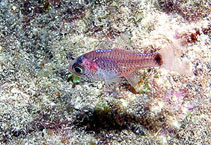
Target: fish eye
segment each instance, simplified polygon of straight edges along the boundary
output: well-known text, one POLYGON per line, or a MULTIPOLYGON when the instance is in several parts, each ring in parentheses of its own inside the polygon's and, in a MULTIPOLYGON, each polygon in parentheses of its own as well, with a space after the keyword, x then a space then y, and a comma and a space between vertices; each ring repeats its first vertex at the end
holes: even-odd
POLYGON ((79 73, 83 73, 83 69, 79 66, 78 65, 76 66, 77 65, 73 66, 73 68, 75 72, 81 74, 79 73))
POLYGON ((79 67, 75 67, 75 72, 80 73, 82 73, 82 69, 79 67))

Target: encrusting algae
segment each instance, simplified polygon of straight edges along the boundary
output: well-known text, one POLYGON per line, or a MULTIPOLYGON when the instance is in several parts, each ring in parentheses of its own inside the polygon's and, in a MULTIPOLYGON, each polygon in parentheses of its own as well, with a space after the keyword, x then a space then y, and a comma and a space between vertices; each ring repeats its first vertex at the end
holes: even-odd
MULTIPOLYGON (((39 0, 34 1, 28 0, 0 0, 0 27, 1 31, 0 38, 0 144, 133 144, 210 144, 210 70, 210 2, 206 0, 201 1, 195 0, 178 1, 172 0, 142 0, 138 1, 124 0, 39 0), (91 51, 97 59, 103 60, 96 63, 92 69, 103 77, 91 77, 88 81, 103 80, 96 82, 80 82, 79 74, 70 74, 68 67, 70 60, 82 55, 86 56, 91 51), (124 98, 117 98, 111 93, 104 94, 104 80, 109 86, 117 87, 117 93, 124 93, 124 98), (182 69, 186 64, 189 69, 189 63, 180 60, 189 60, 194 75, 186 77, 189 73, 188 69, 182 69), (133 84, 132 73, 139 80, 138 85, 134 84, 135 91, 129 84, 133 84), (162 57, 162 65, 155 57, 158 53, 162 57), (121 85, 109 85, 109 82, 116 83, 121 82, 121 85), (174 43, 174 40, 182 40, 181 43, 174 43), (132 63, 128 63, 129 58, 132 58, 132 63), (169 62, 177 62, 171 66, 169 62), (136 60, 141 62, 136 64, 136 60), (127 53, 119 53, 123 51, 127 53)), ((94 60, 94 57, 84 57, 81 62, 86 65, 94 60)), ((77 62, 77 59, 72 62, 70 66, 77 62)), ((80 75, 85 79, 90 77, 80 75)), ((80 68, 74 69, 80 72, 80 68)), ((70 67, 71 72, 75 71, 70 67)), ((89 75, 97 76, 90 73, 89 75)))

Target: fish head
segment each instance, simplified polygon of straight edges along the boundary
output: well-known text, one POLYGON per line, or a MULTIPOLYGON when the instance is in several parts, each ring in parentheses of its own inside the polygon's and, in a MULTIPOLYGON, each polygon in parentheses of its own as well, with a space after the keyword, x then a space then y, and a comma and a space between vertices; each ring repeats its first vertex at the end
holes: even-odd
POLYGON ((70 62, 69 67, 69 71, 74 74, 75 74, 81 78, 81 79, 86 80, 94 80, 99 77, 97 75, 98 68, 97 64, 91 59, 86 58, 84 55, 83 55, 70 62))

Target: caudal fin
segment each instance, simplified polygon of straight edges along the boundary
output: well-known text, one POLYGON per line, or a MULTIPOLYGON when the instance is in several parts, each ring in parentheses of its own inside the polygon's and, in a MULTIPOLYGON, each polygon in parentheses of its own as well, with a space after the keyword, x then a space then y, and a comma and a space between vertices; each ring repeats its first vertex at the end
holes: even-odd
POLYGON ((183 75, 192 75, 192 71, 190 63, 183 61, 182 62, 179 55, 181 50, 181 49, 178 48, 181 47, 175 44, 172 44, 160 50, 158 54, 160 54, 161 58, 161 60, 158 59, 158 60, 163 63, 160 65, 161 67, 171 71, 174 71, 179 73, 183 75))

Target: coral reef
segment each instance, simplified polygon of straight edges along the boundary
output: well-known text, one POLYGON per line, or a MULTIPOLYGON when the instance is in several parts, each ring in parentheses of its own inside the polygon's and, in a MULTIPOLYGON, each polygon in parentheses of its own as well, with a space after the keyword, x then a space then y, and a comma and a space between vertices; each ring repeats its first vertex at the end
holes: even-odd
POLYGON ((140 1, 120 0, 40 0, 33 1, 26 0, 0 0, 0 131, 0 144, 123 144, 210 144, 210 81, 210 58, 211 54, 210 47, 210 2, 205 0, 199 2, 195 0, 178 1, 170 0, 155 0, 151 1, 145 0, 140 1), (101 48, 120 48, 138 52, 155 52, 172 43, 180 44, 181 59, 190 62, 193 72, 191 76, 182 75, 160 68, 153 68, 140 70, 139 92, 137 92, 124 80, 118 89, 123 96, 119 99, 117 94, 105 93, 103 81, 95 83, 83 81, 68 72, 69 62, 74 58, 89 51, 101 48))

